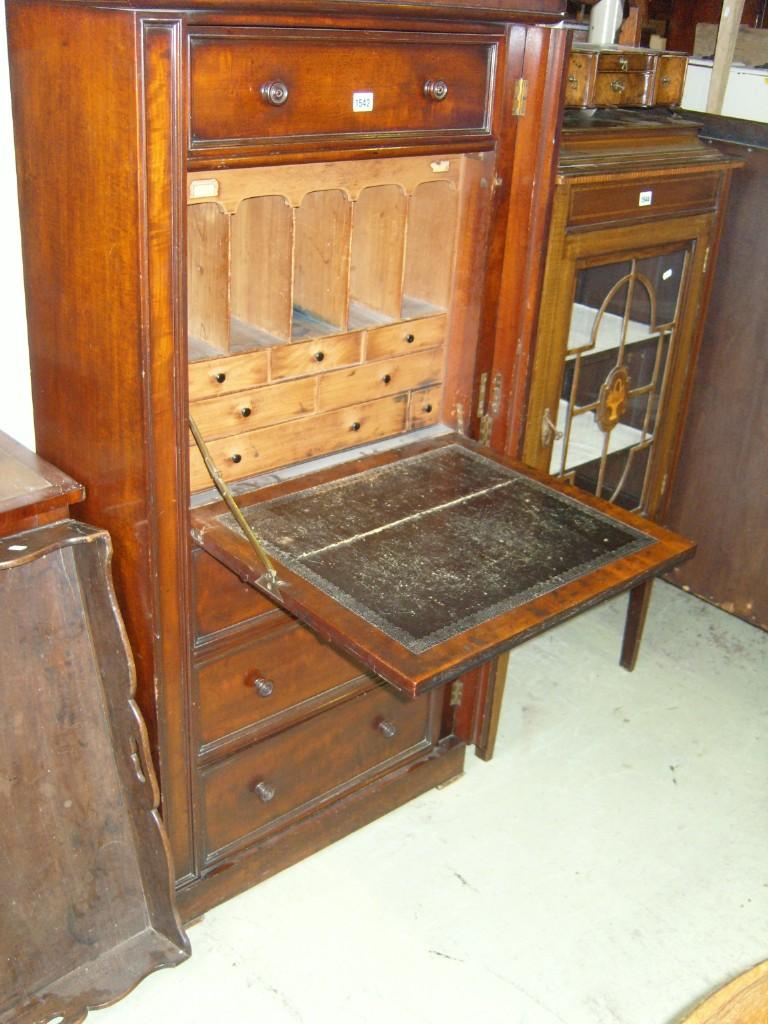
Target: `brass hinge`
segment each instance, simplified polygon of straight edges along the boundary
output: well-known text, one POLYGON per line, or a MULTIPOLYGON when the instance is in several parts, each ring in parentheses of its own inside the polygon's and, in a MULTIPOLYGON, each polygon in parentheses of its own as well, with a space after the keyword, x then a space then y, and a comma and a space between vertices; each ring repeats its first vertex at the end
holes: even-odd
POLYGON ((451 686, 450 697, 450 707, 456 707, 461 704, 463 696, 463 681, 460 679, 456 679, 451 686))
POLYGON ((503 375, 498 371, 494 376, 490 401, 489 406, 489 411, 492 416, 498 415, 501 407, 503 379, 503 375))
POLYGON ((521 78, 516 81, 513 92, 512 109, 512 115, 520 117, 524 116, 526 112, 528 89, 528 80, 521 78))
POLYGON ((702 269, 702 275, 706 274, 708 266, 710 254, 710 246, 707 246, 705 251, 703 264, 702 269))

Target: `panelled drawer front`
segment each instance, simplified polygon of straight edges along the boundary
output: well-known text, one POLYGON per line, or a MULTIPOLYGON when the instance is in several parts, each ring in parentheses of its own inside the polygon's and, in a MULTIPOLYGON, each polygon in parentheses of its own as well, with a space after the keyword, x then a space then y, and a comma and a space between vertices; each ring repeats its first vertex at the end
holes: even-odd
POLYGON ((381 686, 326 711, 303 723, 265 740, 217 765, 202 772, 207 846, 210 855, 312 802, 341 789, 361 775, 408 751, 425 748, 430 742, 430 695, 410 701, 381 686))
POLYGON ((595 83, 592 105, 597 106, 646 106, 651 102, 652 75, 648 73, 606 73, 598 72, 595 83))
POLYGON ((362 674, 359 666, 320 640, 306 628, 296 624, 292 628, 255 640, 244 647, 201 666, 197 671, 200 735, 203 744, 208 744, 246 727, 266 720, 355 678, 362 674))
POLYGON ((634 219, 651 215, 694 212, 712 209, 716 204, 720 180, 719 173, 694 175, 663 180, 636 181, 617 184, 607 188, 605 184, 573 186, 571 197, 571 206, 568 221, 570 227, 634 219))
POLYGON ((277 626, 281 622, 289 623, 293 621, 285 612, 278 610, 275 604, 252 587, 242 581, 232 572, 207 553, 196 549, 192 557, 193 577, 193 594, 195 618, 195 639, 199 640, 231 627, 245 623, 272 612, 277 626))
POLYGON ((442 33, 412 37, 307 30, 303 32, 235 32, 225 35, 208 32, 193 32, 190 37, 191 148, 300 137, 305 139, 333 135, 388 134, 450 132, 480 134, 489 133, 496 41, 458 40, 442 33), (287 97, 277 105, 267 99, 270 86, 273 99, 281 100, 280 86, 287 88, 287 97), (448 91, 441 97, 443 81, 448 91))

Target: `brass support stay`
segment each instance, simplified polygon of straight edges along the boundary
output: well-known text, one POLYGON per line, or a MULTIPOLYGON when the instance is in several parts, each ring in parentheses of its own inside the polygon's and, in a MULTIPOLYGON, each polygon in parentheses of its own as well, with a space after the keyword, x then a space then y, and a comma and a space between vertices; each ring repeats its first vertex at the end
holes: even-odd
POLYGON ((189 415, 189 424, 193 437, 209 474, 216 488, 222 497, 266 571, 258 581, 259 585, 275 594, 278 587, 285 586, 285 582, 279 579, 276 570, 263 545, 246 519, 238 505, 232 492, 218 470, 207 446, 193 417, 189 415))

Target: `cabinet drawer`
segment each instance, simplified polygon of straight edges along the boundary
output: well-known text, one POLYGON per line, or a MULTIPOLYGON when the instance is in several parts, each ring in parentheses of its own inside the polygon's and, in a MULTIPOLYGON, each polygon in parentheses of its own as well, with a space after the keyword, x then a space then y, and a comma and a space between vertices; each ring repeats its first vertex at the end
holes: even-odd
POLYGON ((201 773, 207 849, 209 856, 281 819, 317 805, 325 797, 336 795, 356 782, 364 775, 409 752, 425 749, 431 744, 430 695, 410 701, 378 685, 372 690, 332 708, 299 725, 266 740, 201 773))
POLYGON ((264 351, 255 351, 237 355, 224 355, 190 363, 188 372, 190 402, 232 393, 259 386, 267 382, 269 369, 268 353, 264 351))
POLYGON ((595 79, 595 85, 591 105, 598 107, 605 106, 617 106, 628 107, 649 105, 652 99, 651 92, 653 78, 651 73, 632 72, 628 73, 612 72, 606 73, 598 72, 595 79))
POLYGON ((596 52, 582 52, 575 50, 570 53, 565 95, 565 105, 571 107, 578 107, 589 106, 592 91, 591 84, 595 74, 598 56, 596 52))
POLYGON ((447 319, 445 314, 397 323, 368 331, 366 341, 366 359, 373 360, 394 356, 405 355, 412 352, 441 345, 445 339, 447 319))
POLYGON ((654 103, 658 105, 676 105, 681 102, 687 65, 687 56, 662 55, 659 59, 656 75, 656 81, 654 103))
POLYGON ((638 181, 619 183, 608 187, 600 183, 577 186, 572 189, 568 226, 577 226, 630 220, 651 215, 698 212, 715 208, 721 179, 719 173, 691 175, 664 180, 652 179, 646 182, 638 181))
POLYGON ((644 72, 652 70, 657 59, 656 52, 639 50, 607 51, 599 51, 598 72, 618 72, 622 73, 633 72, 644 72))
POLYGON ((262 637, 235 651, 202 665, 197 671, 200 735, 203 744, 211 743, 248 726, 265 721, 359 676, 362 672, 358 665, 318 639, 312 632, 297 623, 287 629, 262 637))
POLYGON ((291 618, 285 613, 276 608, 275 604, 252 587, 240 580, 236 575, 207 553, 198 549, 193 552, 192 571, 195 640, 209 638, 215 633, 271 613, 276 619, 292 622, 291 618))
POLYGON ((436 33, 408 36, 392 33, 360 33, 304 30, 297 32, 235 30, 229 33, 193 32, 190 37, 190 140, 192 149, 273 141, 277 139, 346 136, 452 133, 488 134, 490 130, 492 87, 497 43, 436 33))

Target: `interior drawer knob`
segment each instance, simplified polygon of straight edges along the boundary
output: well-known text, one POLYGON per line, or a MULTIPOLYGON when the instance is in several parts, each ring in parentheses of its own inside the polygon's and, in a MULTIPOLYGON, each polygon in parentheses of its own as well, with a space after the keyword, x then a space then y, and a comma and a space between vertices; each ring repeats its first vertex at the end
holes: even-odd
POLYGON ((423 90, 425 96, 434 101, 441 101, 446 98, 448 91, 447 83, 444 80, 438 79, 436 80, 428 80, 424 83, 423 90))
POLYGON ((378 730, 385 738, 390 739, 394 738, 397 733, 397 727, 392 723, 385 720, 380 720, 377 726, 378 730))
POLYGON ((276 793, 275 787, 264 781, 261 781, 253 786, 253 791, 263 803, 268 803, 275 797, 276 793))
POLYGON ((253 688, 259 696, 265 698, 272 695, 274 688, 274 683, 269 679, 261 677, 257 677, 252 680, 253 688))
POLYGON ((283 82, 278 80, 264 83, 260 89, 262 97, 268 104, 275 106, 282 106, 287 100, 289 95, 287 85, 283 82))

